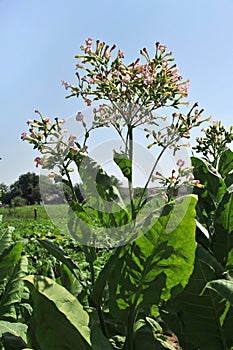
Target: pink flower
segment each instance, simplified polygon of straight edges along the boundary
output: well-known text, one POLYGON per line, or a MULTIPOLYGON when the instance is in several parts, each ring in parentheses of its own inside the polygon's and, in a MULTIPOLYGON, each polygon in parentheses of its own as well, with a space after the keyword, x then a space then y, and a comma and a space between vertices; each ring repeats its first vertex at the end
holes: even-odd
POLYGON ((144 75, 145 79, 144 81, 146 85, 150 85, 153 84, 154 80, 153 76, 150 74, 146 74, 144 75))
POLYGON ((76 121, 82 121, 84 119, 84 115, 80 112, 78 112, 76 116, 76 121))
POLYGON ((40 166, 38 165, 43 165, 42 159, 40 157, 36 157, 34 160, 35 164, 36 162, 36 167, 40 166))
POLYGON ((71 87, 71 83, 70 85, 67 81, 64 80, 61 80, 62 86, 63 84, 66 90, 71 87))
POLYGON ((85 41, 87 46, 91 46, 93 42, 93 39, 91 38, 87 38, 85 41))
POLYGON ((89 80, 89 82, 90 84, 94 84, 95 83, 95 79, 91 77, 89 80))
POLYGON ((147 85, 151 85, 153 83, 154 79, 150 72, 148 64, 145 66, 145 69, 143 73, 145 80, 145 84, 147 85))
POLYGON ((191 181, 194 180, 194 175, 191 173, 189 173, 189 175, 188 173, 186 177, 187 181, 191 181))
POLYGON ((179 68, 177 68, 171 73, 173 74, 172 79, 175 83, 176 82, 182 79, 181 75, 179 73, 179 68))
POLYGON ((167 47, 164 45, 160 44, 158 47, 160 51, 164 52, 165 51, 167 47))
POLYGON ((48 118, 44 118, 43 121, 45 124, 46 124, 50 122, 50 119, 48 118))
POLYGON ((85 53, 91 53, 92 51, 92 47, 91 46, 87 46, 85 49, 85 53))
POLYGON ((87 106, 90 106, 91 104, 91 100, 89 99, 85 99, 85 102, 87 106))
POLYGON ((69 138, 70 141, 75 141, 73 140, 77 139, 77 137, 73 135, 70 135, 69 138))
POLYGON ((21 139, 24 140, 26 139, 27 135, 26 131, 25 133, 24 131, 21 135, 21 139))
POLYGON ((199 182, 201 181, 199 180, 194 180, 194 185, 199 188, 204 188, 205 186, 199 182))
POLYGON ((176 164, 178 165, 176 166, 182 167, 185 163, 185 161, 181 159, 179 159, 176 164))
POLYGON ((126 83, 130 82, 131 78, 129 74, 127 73, 126 75, 122 77, 122 81, 124 81, 126 83))
POLYGON ((79 63, 77 63, 76 66, 76 70, 82 68, 82 65, 79 63))
POLYGON ((119 48, 118 53, 118 57, 120 58, 124 58, 124 55, 123 50, 122 52, 119 48))
POLYGON ((133 66, 134 69, 138 69, 141 68, 141 65, 139 60, 135 62, 133 66))

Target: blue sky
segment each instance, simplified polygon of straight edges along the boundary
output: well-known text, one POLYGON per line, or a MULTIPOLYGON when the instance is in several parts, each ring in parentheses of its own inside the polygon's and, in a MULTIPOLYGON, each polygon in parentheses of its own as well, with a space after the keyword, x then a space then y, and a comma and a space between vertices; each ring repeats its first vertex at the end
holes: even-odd
POLYGON ((1 45, 0 66, 1 71, 0 112, 0 158, 0 182, 11 184, 23 173, 36 170, 33 160, 38 154, 29 144, 20 140, 20 134, 27 129, 26 120, 34 118, 34 109, 39 109, 44 115, 68 118, 84 107, 84 103, 76 99, 65 100, 66 92, 59 82, 63 79, 75 84, 75 55, 80 52, 79 48, 86 38, 100 39, 111 44, 116 43, 124 52, 128 61, 133 60, 137 57, 141 48, 146 47, 153 53, 156 40, 164 44, 172 51, 183 78, 190 78, 190 89, 189 100, 191 104, 197 101, 205 110, 205 117, 212 115, 214 120, 222 120, 227 128, 232 124, 233 108, 232 110, 233 92, 232 86, 233 78, 233 20, 233 0, 198 0, 194 1, 174 0, 113 1, 109 0, 89 1, 69 0, 65 1, 59 0, 38 1, 34 0, 22 0, 18 1, 0 0, 0 41, 1 45))

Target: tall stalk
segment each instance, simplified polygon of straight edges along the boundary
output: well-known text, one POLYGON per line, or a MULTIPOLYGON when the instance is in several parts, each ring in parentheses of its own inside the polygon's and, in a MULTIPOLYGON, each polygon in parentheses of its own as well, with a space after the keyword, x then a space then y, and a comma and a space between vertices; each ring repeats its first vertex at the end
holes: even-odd
POLYGON ((135 220, 136 216, 136 213, 134 200, 133 183, 132 179, 133 169, 133 129, 132 125, 128 125, 128 131, 127 135, 128 139, 127 145, 128 143, 129 157, 131 164, 131 176, 129 180, 128 178, 128 182, 129 194, 130 198, 131 210, 132 220, 135 220))

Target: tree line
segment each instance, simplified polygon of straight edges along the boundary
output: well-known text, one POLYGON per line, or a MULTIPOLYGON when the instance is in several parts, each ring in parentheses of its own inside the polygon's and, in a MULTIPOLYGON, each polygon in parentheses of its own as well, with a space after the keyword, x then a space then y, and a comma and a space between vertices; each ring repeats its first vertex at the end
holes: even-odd
MULTIPOLYGON (((65 200, 70 200, 72 195, 68 187, 56 183, 50 178, 44 175, 38 175, 32 172, 28 172, 25 174, 20 175, 18 179, 12 184, 8 186, 4 183, 0 183, 0 200, 1 206, 8 206, 12 207, 19 206, 39 204, 45 203, 54 204, 60 204, 65 202, 65 200)), ((80 185, 76 184, 74 188, 78 199, 82 202, 83 198, 81 192, 80 185)))

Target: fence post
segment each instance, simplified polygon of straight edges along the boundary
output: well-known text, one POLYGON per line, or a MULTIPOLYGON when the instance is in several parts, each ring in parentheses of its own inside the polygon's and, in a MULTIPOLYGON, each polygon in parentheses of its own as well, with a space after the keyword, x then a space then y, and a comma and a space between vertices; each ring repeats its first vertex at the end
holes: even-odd
POLYGON ((34 208, 34 219, 37 220, 37 208, 34 208))

